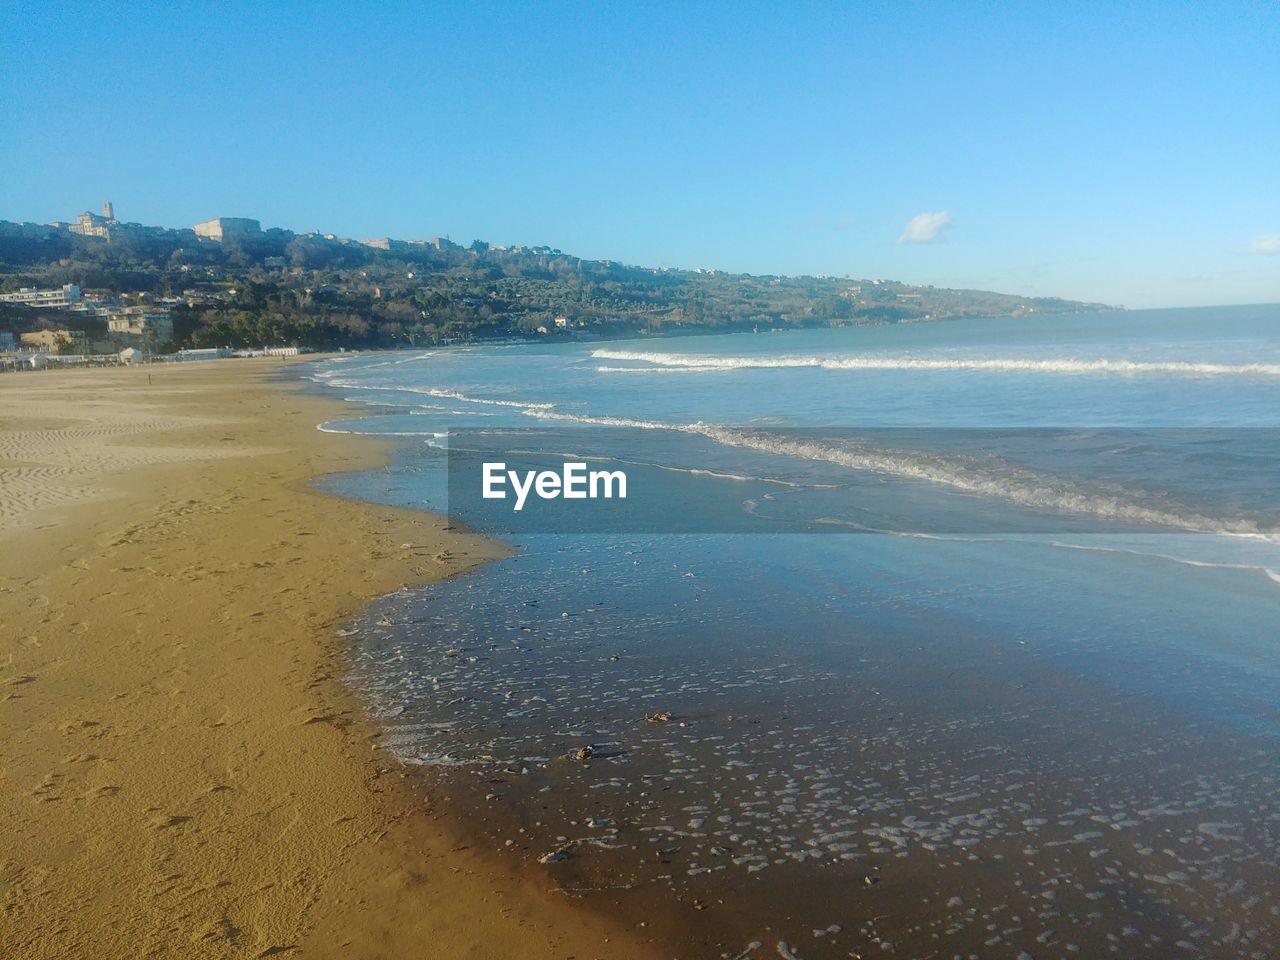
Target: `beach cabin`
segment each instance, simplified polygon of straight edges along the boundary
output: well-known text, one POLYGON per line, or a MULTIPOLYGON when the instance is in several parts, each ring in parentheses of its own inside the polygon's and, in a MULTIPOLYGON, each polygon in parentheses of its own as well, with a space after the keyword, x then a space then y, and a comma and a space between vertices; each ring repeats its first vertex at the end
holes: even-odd
POLYGON ((44 369, 48 364, 48 359, 47 355, 40 353, 34 353, 27 359, 32 369, 44 369))

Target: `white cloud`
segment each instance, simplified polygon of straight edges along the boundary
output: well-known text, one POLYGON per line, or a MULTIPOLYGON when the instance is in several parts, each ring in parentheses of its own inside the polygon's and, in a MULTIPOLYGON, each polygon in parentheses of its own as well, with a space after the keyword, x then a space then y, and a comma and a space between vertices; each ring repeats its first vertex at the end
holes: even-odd
POLYGON ((1256 237, 1244 247, 1244 252, 1258 254, 1280 254, 1280 232, 1271 234, 1263 234, 1256 237))
POLYGON ((910 220, 897 240, 897 244, 914 243, 927 243, 936 239, 940 231, 951 224, 952 218, 947 211, 920 213, 910 220))

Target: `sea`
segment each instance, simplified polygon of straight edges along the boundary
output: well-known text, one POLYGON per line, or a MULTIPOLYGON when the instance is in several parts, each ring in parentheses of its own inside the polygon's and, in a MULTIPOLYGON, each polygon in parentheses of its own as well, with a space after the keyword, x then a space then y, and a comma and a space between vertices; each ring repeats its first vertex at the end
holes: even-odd
POLYGON ((340 356, 303 367, 317 387, 350 401, 350 415, 318 429, 395 438, 402 445, 387 469, 324 478, 322 488, 348 497, 430 510, 513 543, 514 555, 468 574, 385 597, 342 630, 354 647, 349 681, 383 732, 382 744, 455 818, 458 831, 500 867, 618 922, 678 958, 1280 957, 1280 305, 973 318, 913 324, 609 341, 452 347, 340 356), (628 499, 527 502, 481 498, 476 460, 552 464, 559 457, 627 473, 628 499))

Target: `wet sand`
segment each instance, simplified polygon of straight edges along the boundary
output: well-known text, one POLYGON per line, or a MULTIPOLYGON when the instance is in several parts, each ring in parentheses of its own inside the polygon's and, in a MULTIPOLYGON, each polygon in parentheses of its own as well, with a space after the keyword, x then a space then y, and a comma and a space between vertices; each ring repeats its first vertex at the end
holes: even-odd
POLYGON ((1204 957, 1267 960, 1277 942, 1276 857, 1277 784, 1269 705, 1247 708, 1246 692, 1269 689, 1265 678, 1183 658, 1172 648, 1152 662, 1141 639, 1062 640, 1051 629, 1012 640, 916 603, 877 605, 846 585, 859 615, 787 604, 795 584, 769 588, 781 571, 731 563, 732 543, 681 550, 678 538, 638 538, 632 543, 542 545, 460 580, 383 599, 356 619, 355 685, 388 728, 387 742, 426 789, 446 788, 468 817, 468 835, 517 869, 555 883, 578 902, 658 936, 677 957, 828 960, 856 957, 1204 957))
POLYGON ((0 376, 0 726, 5 732, 0 751, 0 941, 6 954, 25 958, 254 957, 645 957, 649 950, 544 886, 526 883, 459 838, 443 800, 410 787, 343 683, 346 649, 336 630, 373 598, 468 570, 503 550, 425 513, 353 503, 311 491, 307 481, 325 472, 376 469, 388 446, 366 438, 319 433, 316 423, 350 412, 341 403, 304 394, 273 361, 221 361, 134 369, 75 370, 0 376))

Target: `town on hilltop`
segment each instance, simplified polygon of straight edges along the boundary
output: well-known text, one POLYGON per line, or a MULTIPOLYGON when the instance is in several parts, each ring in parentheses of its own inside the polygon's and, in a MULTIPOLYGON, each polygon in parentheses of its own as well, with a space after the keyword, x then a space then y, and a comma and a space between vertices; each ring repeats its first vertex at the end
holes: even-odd
POLYGON ((0 351, 12 364, 71 360, 107 362, 145 358, 210 356, 228 351, 291 352, 310 349, 371 349, 491 340, 595 338, 734 330, 778 330, 810 326, 916 322, 964 316, 1008 315, 1103 309, 1101 304, 825 276, 757 276, 712 270, 633 267, 607 260, 584 260, 547 246, 496 246, 478 240, 465 247, 439 235, 428 240, 356 239, 263 227, 252 217, 218 217, 178 230, 119 220, 108 200, 100 213, 85 211, 72 222, 18 223, 0 220, 0 351))

